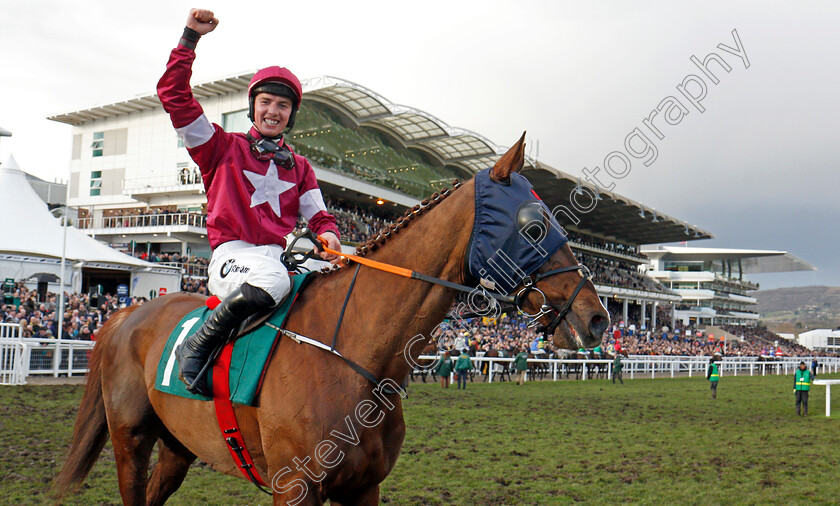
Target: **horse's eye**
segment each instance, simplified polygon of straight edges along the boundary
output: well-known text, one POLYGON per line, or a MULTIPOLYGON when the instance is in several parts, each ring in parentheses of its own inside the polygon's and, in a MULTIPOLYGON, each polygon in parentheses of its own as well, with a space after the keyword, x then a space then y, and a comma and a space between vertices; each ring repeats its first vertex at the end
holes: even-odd
POLYGON ((528 201, 520 205, 517 211, 517 226, 518 230, 529 238, 535 243, 541 241, 547 233, 549 225, 547 213, 538 201, 528 201))

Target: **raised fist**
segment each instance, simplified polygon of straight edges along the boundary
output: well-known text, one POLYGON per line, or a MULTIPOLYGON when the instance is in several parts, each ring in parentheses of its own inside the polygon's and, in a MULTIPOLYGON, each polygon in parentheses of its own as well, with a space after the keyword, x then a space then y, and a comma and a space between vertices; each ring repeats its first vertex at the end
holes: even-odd
POLYGON ((194 8, 190 10, 186 24, 187 27, 195 31, 201 35, 204 35, 214 30, 217 26, 219 22, 212 11, 204 9, 196 9, 194 8))

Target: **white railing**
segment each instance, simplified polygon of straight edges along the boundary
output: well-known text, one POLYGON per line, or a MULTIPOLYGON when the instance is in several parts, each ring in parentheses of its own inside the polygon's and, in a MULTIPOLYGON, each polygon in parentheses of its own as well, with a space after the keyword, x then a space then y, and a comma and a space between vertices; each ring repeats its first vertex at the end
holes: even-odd
POLYGON ((161 213, 159 214, 125 215, 123 216, 111 216, 96 218, 81 218, 77 220, 77 228, 82 229, 103 229, 154 227, 183 226, 190 226, 198 228, 206 228, 206 215, 199 213, 161 213))
POLYGON ((22 329, 21 325, 12 323, 0 323, 0 338, 14 338, 14 339, 22 337, 22 329))
POLYGON ((202 278, 207 278, 207 272, 208 264, 191 263, 175 262, 156 262, 156 265, 175 267, 183 269, 183 275, 187 277, 202 278))
POLYGON ((21 326, 17 324, 0 324, 0 385, 18 385, 25 384, 25 377, 23 365, 23 356, 25 352, 25 345, 20 338, 22 330, 21 326))
POLYGON ((20 385, 25 384, 28 377, 34 375, 51 375, 55 377, 62 375, 70 377, 87 373, 90 354, 95 344, 93 341, 66 340, 27 338, 20 337, 20 326, 13 324, 0 324, 0 351, 0 384, 11 385, 20 385), (14 333, 16 337, 8 337, 14 333))
MULTIPOLYGON (((89 358, 95 343, 90 341, 20 338, 20 326, 15 324, 0 324, 0 384, 9 385, 25 384, 28 377, 34 375, 71 376, 87 374, 89 358)), ((699 375, 704 378, 710 357, 698 356, 651 356, 633 355, 622 360, 624 376, 632 380, 635 376, 655 378, 699 375)), ((613 359, 527 359, 529 365, 545 364, 542 375, 556 381, 565 377, 586 380, 597 374, 611 380, 613 359)), ((720 375, 792 375, 800 361, 805 361, 810 369, 811 357, 793 357, 762 360, 757 357, 725 357, 720 362, 720 375)), ((470 357, 477 371, 483 371, 486 363, 486 382, 493 382, 493 377, 510 369, 513 358, 470 357)), ((840 358, 830 357, 817 357, 819 364, 819 374, 840 372, 840 358)), ((425 355, 418 358, 429 363, 435 360, 436 356, 425 355)), ((415 369, 415 373, 425 372, 420 369, 415 369)))
MULTIPOLYGON (((633 355, 622 359, 622 374, 631 379, 640 376, 653 378, 685 376, 691 377, 697 375, 704 377, 710 360, 709 356, 656 356, 633 355)), ((793 374, 800 361, 805 361, 809 368, 813 357, 794 357, 762 359, 758 357, 725 357, 719 362, 721 375, 770 375, 793 374)), ((554 381, 574 374, 575 378, 583 380, 590 379, 593 374, 605 375, 606 379, 611 379, 613 360, 603 359, 527 359, 528 364, 547 364, 543 373, 554 381)), ((483 371, 487 363, 486 381, 492 382, 495 375, 509 369, 513 358, 470 357, 476 370, 483 371)), ((840 357, 817 357, 819 364, 818 374, 833 373, 840 372, 840 357)), ((427 355, 418 358, 430 363, 439 357, 427 355)), ((413 371, 419 373, 430 371, 418 368, 413 371)))

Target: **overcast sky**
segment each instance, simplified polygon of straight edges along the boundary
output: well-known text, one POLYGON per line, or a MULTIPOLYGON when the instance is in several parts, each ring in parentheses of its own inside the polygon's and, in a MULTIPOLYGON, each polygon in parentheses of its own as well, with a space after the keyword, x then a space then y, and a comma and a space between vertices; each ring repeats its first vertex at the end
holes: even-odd
POLYGON ((326 74, 357 82, 394 102, 423 109, 451 125, 476 131, 499 145, 510 145, 526 129, 531 146, 539 139, 539 159, 570 174, 583 176, 583 168, 603 167, 606 155, 624 148, 625 137, 639 127, 657 147, 657 158, 647 166, 633 157, 630 171, 621 179, 604 177, 603 184, 615 183, 615 191, 714 233, 716 240, 689 243, 698 246, 786 250, 819 267, 819 272, 754 276, 764 288, 817 284, 840 286, 838 165, 839 148, 840 74, 836 53, 840 45, 838 2, 562 2, 558 1, 462 2, 209 2, 203 5, 179 1, 113 2, 0 0, 0 125, 15 136, 0 139, 0 161, 12 153, 25 171, 46 179, 67 179, 71 145, 71 127, 44 119, 49 115, 93 107, 152 92, 180 35, 190 6, 212 8, 221 22, 217 30, 200 40, 193 83, 276 64, 291 68, 301 79, 326 74), (675 126, 654 119, 665 139, 657 139, 642 122, 669 95, 678 98, 688 111, 675 126), (700 75, 708 87, 699 112, 676 88, 690 74, 700 75), (693 55, 703 60, 710 51, 719 54, 732 69, 727 73, 713 62, 708 66, 720 82, 713 85, 689 59, 693 55), (735 29, 749 61, 718 48, 719 43, 736 49, 735 29))

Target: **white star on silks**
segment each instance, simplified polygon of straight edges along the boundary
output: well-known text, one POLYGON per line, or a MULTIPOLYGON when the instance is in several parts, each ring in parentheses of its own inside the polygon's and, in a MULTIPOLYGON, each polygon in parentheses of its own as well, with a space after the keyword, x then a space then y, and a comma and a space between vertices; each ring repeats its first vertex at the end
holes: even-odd
POLYGON ((268 202, 278 219, 281 215, 279 197, 281 194, 296 186, 296 184, 279 179, 276 164, 271 160, 268 170, 264 176, 250 171, 244 171, 244 174, 254 187, 255 189, 251 197, 250 207, 252 208, 262 203, 268 202))

